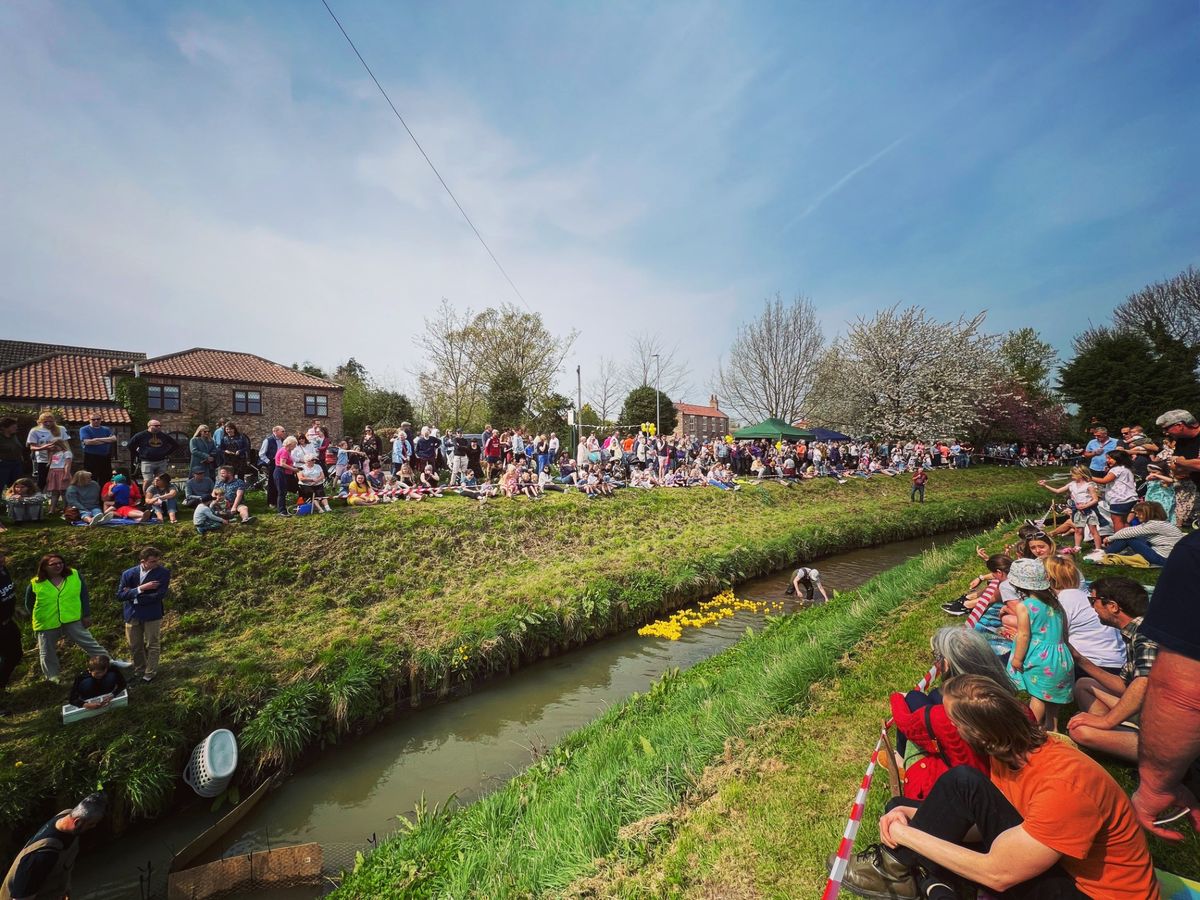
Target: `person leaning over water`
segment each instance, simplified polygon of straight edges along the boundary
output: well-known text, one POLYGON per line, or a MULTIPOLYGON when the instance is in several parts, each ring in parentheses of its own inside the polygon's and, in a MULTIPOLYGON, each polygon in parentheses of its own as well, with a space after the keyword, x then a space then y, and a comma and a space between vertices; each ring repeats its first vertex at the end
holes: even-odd
POLYGON ((829 602, 829 596, 822 582, 820 573, 817 569, 809 567, 800 567, 793 572, 792 583, 792 591, 799 598, 803 589, 805 601, 810 603, 814 601, 814 591, 819 590, 823 598, 822 602, 829 602))
POLYGON ((71 874, 78 851, 78 836, 96 826, 106 814, 107 804, 104 794, 93 793, 81 800, 74 808, 61 811, 44 824, 26 843, 13 862, 0 886, 0 900, 15 900, 19 898, 63 898, 70 895, 71 874))

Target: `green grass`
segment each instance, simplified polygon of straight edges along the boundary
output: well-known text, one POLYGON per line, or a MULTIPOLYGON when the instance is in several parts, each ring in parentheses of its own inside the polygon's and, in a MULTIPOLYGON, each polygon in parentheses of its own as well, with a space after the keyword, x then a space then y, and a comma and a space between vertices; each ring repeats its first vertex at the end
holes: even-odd
MULTIPOLYGON (((796 707, 765 718, 706 773, 703 786, 667 814, 665 827, 637 842, 617 842, 604 860, 582 875, 565 894, 595 897, 819 897, 827 876, 825 857, 837 848, 852 801, 882 719, 888 715, 887 697, 892 690, 906 690, 930 664, 929 638, 940 625, 956 623, 940 612, 939 604, 956 596, 967 579, 979 571, 968 540, 949 552, 963 564, 954 568, 949 579, 930 581, 891 616, 886 627, 872 634, 842 660, 838 679, 816 686, 796 707)), ((1181 847, 1150 839, 1157 865, 1188 877, 1200 877, 1200 838, 1193 832, 1181 847)), ((881 766, 877 771, 856 849, 878 839, 877 821, 887 796, 886 775, 881 766)), ((1132 767, 1109 761, 1106 766, 1128 793, 1136 784, 1132 767)), ((1089 577, 1125 572, 1106 567, 1089 566, 1089 577)))
MULTIPOLYGON (((500 790, 470 806, 423 817, 386 842, 345 880, 338 897, 495 897, 558 896, 592 872, 596 858, 608 856, 626 867, 646 860, 656 841, 669 834, 681 800, 704 794, 710 764, 721 759, 731 769, 756 767, 734 747, 774 717, 807 706, 826 680, 849 665, 848 653, 915 597, 944 582, 973 556, 973 538, 944 551, 927 553, 804 615, 772 619, 760 633, 750 632, 737 645, 683 673, 668 674, 645 695, 635 696, 563 741, 535 765, 500 790)), ((794 794, 780 799, 789 808, 809 805, 794 794)), ((849 802, 845 791, 835 791, 837 808, 849 802)), ((686 873, 695 862, 688 852, 679 868, 686 873)), ((804 837, 789 831, 786 842, 773 839, 782 845, 804 837)), ((599 884, 613 881, 607 871, 599 884)))
MULTIPOLYGON (((924 506, 910 505, 903 479, 751 486, 736 494, 708 490, 621 492, 613 500, 589 501, 580 495, 552 495, 546 502, 495 502, 483 508, 456 498, 288 520, 264 519, 248 527, 201 538, 187 525, 121 529, 45 528, 11 531, 3 540, 20 593, 40 554, 55 549, 81 570, 91 587, 95 635, 114 653, 123 653, 119 605, 112 596, 119 573, 148 541, 161 548, 174 576, 163 633, 164 661, 155 685, 134 687, 130 707, 64 730, 56 713, 66 691, 42 682, 31 650, 10 693, 14 716, 5 721, 0 767, 0 834, 14 834, 101 782, 114 791, 117 828, 132 818, 156 815, 167 806, 190 746, 213 727, 229 726, 243 734, 243 772, 263 774, 371 726, 398 704, 431 698, 458 684, 504 672, 547 653, 649 620, 661 611, 803 558, 996 520, 1045 503, 1031 471, 984 469, 934 474, 924 506), (137 766, 115 760, 110 750, 132 733, 139 741, 137 766)), ((62 654, 65 673, 80 668, 82 657, 73 647, 62 654)), ((33 646, 27 618, 23 624, 27 648, 33 646)))

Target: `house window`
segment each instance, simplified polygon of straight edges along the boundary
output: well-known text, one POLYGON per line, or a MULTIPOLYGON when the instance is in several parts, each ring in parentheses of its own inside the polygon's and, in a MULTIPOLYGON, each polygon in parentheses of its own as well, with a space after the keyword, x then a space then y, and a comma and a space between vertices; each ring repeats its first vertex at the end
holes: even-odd
POLYGON ((262 415, 262 399, 260 391, 236 390, 233 393, 233 413, 240 414, 262 415))
POLYGON ((147 385, 147 405, 149 410, 174 411, 180 411, 180 387, 169 385, 147 385))
POLYGON ((304 402, 304 415, 307 417, 328 417, 328 395, 305 395, 304 402))

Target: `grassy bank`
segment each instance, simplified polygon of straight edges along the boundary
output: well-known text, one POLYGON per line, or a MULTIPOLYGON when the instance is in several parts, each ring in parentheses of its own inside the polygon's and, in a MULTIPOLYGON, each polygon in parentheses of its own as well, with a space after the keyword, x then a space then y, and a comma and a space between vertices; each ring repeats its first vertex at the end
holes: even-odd
MULTIPOLYGON (((950 622, 938 606, 958 594, 961 584, 978 570, 967 545, 952 550, 954 560, 965 560, 944 584, 931 581, 896 610, 883 628, 874 631, 841 661, 839 678, 812 688, 802 702, 779 714, 768 716, 726 745, 725 755, 707 769, 687 799, 657 818, 659 828, 627 827, 628 839, 615 842, 606 857, 578 878, 564 895, 593 897, 818 897, 826 879, 825 857, 837 848, 850 804, 886 710, 886 697, 892 689, 906 689, 929 664, 928 639, 935 629, 950 622)), ((1200 877, 1200 839, 1193 833, 1181 847, 1150 839, 1157 865, 1192 878, 1200 877)), ((856 850, 878 839, 877 823, 887 791, 885 773, 878 769, 856 850)), ((1108 768, 1127 791, 1135 789, 1133 768, 1112 763, 1108 768)), ((1089 579, 1114 570, 1088 565, 1089 579)))
MULTIPOLYGON (((135 688, 130 708, 64 730, 56 715, 64 690, 41 682, 32 651, 18 674, 0 753, 0 822, 8 834, 101 782, 114 791, 116 823, 158 813, 172 800, 186 751, 208 729, 227 724, 239 730, 246 773, 283 767, 376 722, 395 708, 516 666, 541 655, 650 619, 664 609, 809 556, 986 522, 1045 503, 1032 472, 986 469, 935 474, 925 506, 910 506, 902 479, 750 487, 734 495, 710 490, 622 492, 613 500, 589 502, 580 495, 553 496, 544 502, 498 502, 481 509, 457 498, 293 520, 267 519, 225 535, 198 538, 190 528, 46 529, 9 533, 4 542, 20 592, 40 553, 58 549, 86 575, 93 594, 93 632, 116 653, 122 649, 119 605, 112 597, 118 575, 148 540, 162 549, 175 575, 164 632, 164 670, 153 686, 135 688)), ((63 655, 67 672, 81 664, 74 648, 63 655)))
MULTIPOLYGON (((664 678, 647 694, 634 697, 569 737, 537 764, 488 798, 456 811, 420 814, 417 823, 381 846, 348 878, 337 897, 560 896, 574 885, 574 892, 584 895, 612 881, 616 873, 647 860, 659 840, 668 835, 692 799, 708 795, 723 774, 773 770, 770 758, 745 753, 743 741, 783 712, 794 713, 821 695, 824 682, 850 664, 899 610, 942 583, 973 558, 974 541, 959 542, 950 549, 921 556, 802 616, 770 620, 762 631, 686 672, 664 678), (600 879, 590 880, 596 860, 606 856, 610 860, 600 879)), ((846 753, 852 762, 862 757, 863 740, 846 744, 831 742, 843 751, 828 751, 827 735, 811 734, 827 751, 846 753)), ((824 845, 819 838, 776 830, 769 839, 786 850, 797 839, 824 845)), ((848 796, 832 776, 826 789, 833 807, 844 814, 848 796)), ((793 809, 809 809, 814 799, 803 795, 780 796, 779 802, 793 809)), ((836 811, 812 823, 831 834, 839 828, 836 811)), ((697 863, 690 847, 680 853, 681 868, 685 874, 697 863)), ((737 893, 716 892, 707 896, 741 896, 737 893)), ((784 895, 812 896, 810 889, 784 895)))

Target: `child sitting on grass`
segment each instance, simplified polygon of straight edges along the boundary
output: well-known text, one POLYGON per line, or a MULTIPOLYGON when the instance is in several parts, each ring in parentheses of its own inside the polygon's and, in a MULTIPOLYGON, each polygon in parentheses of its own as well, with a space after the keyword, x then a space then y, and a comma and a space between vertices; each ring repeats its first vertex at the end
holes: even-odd
POLYGON ((213 508, 219 505, 225 507, 224 488, 218 486, 213 488, 211 500, 200 499, 197 503, 193 512, 193 524, 198 534, 203 535, 211 531, 219 530, 230 523, 213 508))

